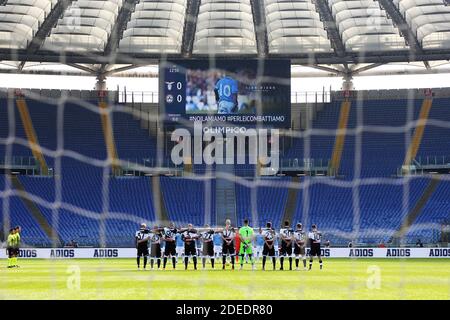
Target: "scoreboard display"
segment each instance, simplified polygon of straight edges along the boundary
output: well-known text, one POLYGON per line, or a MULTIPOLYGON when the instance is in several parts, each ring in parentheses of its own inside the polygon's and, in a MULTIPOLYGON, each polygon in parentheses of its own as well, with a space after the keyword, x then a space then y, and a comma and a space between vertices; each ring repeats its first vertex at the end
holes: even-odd
POLYGON ((160 63, 160 99, 161 109, 168 123, 190 126, 195 121, 205 122, 212 126, 223 126, 232 125, 253 126, 259 124, 269 127, 290 127, 290 93, 291 85, 290 60, 217 60, 212 63, 208 60, 172 60, 160 63))

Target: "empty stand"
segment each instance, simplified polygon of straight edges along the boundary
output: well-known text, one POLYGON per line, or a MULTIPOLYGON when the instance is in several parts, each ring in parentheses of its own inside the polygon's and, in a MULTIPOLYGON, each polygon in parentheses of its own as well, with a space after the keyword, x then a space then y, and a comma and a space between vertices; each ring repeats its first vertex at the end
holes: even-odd
MULTIPOLYGON (((423 118, 423 100, 386 99, 356 101, 345 112, 346 121, 342 120, 342 101, 335 101, 325 105, 311 121, 311 130, 302 131, 302 136, 293 139, 293 146, 284 152, 285 158, 301 160, 308 155, 312 159, 332 159, 336 141, 336 131, 346 126, 346 134, 343 140, 340 168, 343 179, 305 177, 300 184, 290 185, 298 178, 281 177, 254 178, 255 165, 236 165, 231 173, 245 178, 249 186, 233 182, 234 200, 226 200, 228 206, 235 206, 237 224, 245 218, 250 218, 252 225, 261 226, 271 220, 276 228, 286 216, 294 223, 300 221, 307 226, 316 222, 333 244, 344 244, 350 240, 374 244, 391 241, 430 184, 430 177, 392 177, 403 163, 408 147, 405 141, 414 141, 414 128, 407 127, 410 122, 423 118), (384 178, 382 182, 353 188, 353 177, 384 178), (355 171, 358 157, 361 161, 360 173, 355 171), (315 133, 314 129, 325 129, 328 134, 315 133), (358 126, 364 130, 355 132, 358 126)), ((54 176, 20 176, 19 181, 51 228, 57 230, 59 239, 65 243, 73 239, 82 245, 131 246, 134 232, 140 222, 155 223, 162 220, 171 220, 182 226, 190 222, 199 226, 206 223, 223 225, 223 217, 217 217, 218 207, 226 207, 215 195, 222 190, 214 179, 195 176, 184 178, 159 176, 160 187, 156 188, 150 177, 112 177, 98 160, 103 161, 109 156, 98 101, 87 101, 77 104, 70 101, 57 105, 26 99, 29 119, 48 165, 57 169, 54 176), (55 151, 60 146, 65 152, 56 158, 44 151, 55 151), (60 116, 65 121, 59 126, 57 120, 60 116), (157 205, 155 201, 161 201, 162 207, 157 205)), ((126 107, 117 105, 109 120, 119 159, 153 159, 157 153, 155 140, 126 107)), ((447 218, 450 205, 447 195, 450 191, 448 182, 442 181, 422 204, 404 235, 405 241, 414 241, 419 238, 426 243, 439 240, 439 224, 447 218)), ((3 221, 24 226, 24 242, 33 245, 52 245, 51 239, 24 201, 15 192, 19 192, 14 185, 5 184, 7 176, 0 176, 0 203, 3 221)), ((415 158, 448 156, 449 140, 441 137, 450 135, 448 127, 433 124, 434 120, 446 121, 450 119, 450 98, 434 98, 415 158)), ((33 154, 27 142, 27 132, 14 101, 0 100, 0 137, 4 142, 13 129, 13 135, 25 141, 23 145, 16 142, 11 149, 12 155, 29 157, 33 154)), ((218 166, 193 165, 192 169, 195 174, 214 174, 218 166)), ((7 148, 3 142, 0 146, 0 158, 5 158, 7 148)))
POLYGON ((41 147, 39 142, 31 119, 25 99, 19 98, 16 102, 22 122, 29 144, 31 150, 34 156, 38 160, 41 170, 42 175, 48 175, 48 167, 45 159, 42 152, 41 147))
POLYGON ((407 166, 411 164, 412 160, 414 160, 416 156, 421 143, 426 124, 432 105, 433 101, 431 98, 426 98, 423 102, 418 120, 419 122, 417 126, 414 131, 413 137, 408 149, 405 157, 404 164, 407 166))
MULTIPOLYGON (((283 178, 266 178, 259 180, 261 184, 265 183, 269 185, 255 185, 251 187, 236 183, 236 202, 237 220, 242 221, 246 218, 250 219, 251 224, 257 226, 263 226, 267 221, 271 221, 274 227, 279 227, 284 213, 288 195, 288 185, 290 181, 290 178, 285 177, 283 178)), ((251 182, 251 180, 246 181, 251 182)))
POLYGON ((200 180, 192 180, 185 178, 181 178, 161 177, 161 188, 167 212, 171 221, 173 221, 178 225, 187 225, 187 223, 192 223, 197 226, 202 226, 205 222, 205 214, 209 214, 209 216, 214 216, 214 211, 210 212, 205 212, 205 203, 209 202, 211 204, 208 207, 214 210, 215 206, 214 201, 215 195, 213 190, 215 190, 215 184, 213 181, 209 182, 200 180), (211 183, 207 189, 206 186, 209 183, 211 183))
POLYGON ((337 133, 330 165, 333 171, 333 173, 337 175, 339 173, 339 169, 346 135, 346 130, 350 111, 351 105, 351 101, 345 100, 342 104, 339 118, 338 129, 337 133))
POLYGON ((99 108, 101 112, 101 117, 103 132, 104 137, 108 154, 108 159, 111 161, 113 172, 118 173, 120 168, 118 161, 119 160, 116 145, 114 139, 114 133, 111 121, 110 110, 107 103, 102 100, 99 104, 99 108))

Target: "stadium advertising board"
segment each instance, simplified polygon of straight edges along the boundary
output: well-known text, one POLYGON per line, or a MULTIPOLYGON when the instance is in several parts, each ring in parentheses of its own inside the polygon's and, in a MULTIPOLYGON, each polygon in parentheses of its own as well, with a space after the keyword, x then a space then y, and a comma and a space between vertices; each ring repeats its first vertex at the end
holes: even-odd
POLYGON ((230 60, 216 60, 212 63, 208 60, 174 60, 160 63, 160 102, 162 114, 165 115, 166 123, 181 125, 192 127, 195 122, 200 122, 211 127, 226 127, 233 126, 246 127, 260 124, 266 127, 281 128, 290 126, 290 89, 291 66, 289 60, 230 60))
MULTIPOLYGON (((322 256, 326 258, 450 258, 450 248, 322 248, 322 256)), ((62 259, 89 258, 93 259, 98 258, 136 258, 136 249, 132 248, 28 248, 20 250, 20 258, 53 259, 62 259)), ((6 259, 5 250, 0 250, 0 259, 6 259)), ((310 252, 308 248, 307 254, 310 252)))

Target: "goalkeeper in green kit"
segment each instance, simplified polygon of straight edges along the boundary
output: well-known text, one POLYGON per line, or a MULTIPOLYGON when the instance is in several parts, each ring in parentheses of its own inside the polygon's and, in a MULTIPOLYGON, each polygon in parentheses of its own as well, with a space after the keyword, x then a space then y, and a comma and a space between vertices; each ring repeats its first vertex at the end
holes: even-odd
POLYGON ((240 259, 240 271, 241 269, 242 271, 244 262, 245 255, 246 253, 249 257, 252 265, 252 270, 255 270, 255 266, 253 256, 253 248, 252 243, 254 235, 254 233, 253 228, 249 227, 249 222, 246 218, 246 220, 244 220, 244 226, 239 229, 240 245, 240 249, 239 253, 240 259))

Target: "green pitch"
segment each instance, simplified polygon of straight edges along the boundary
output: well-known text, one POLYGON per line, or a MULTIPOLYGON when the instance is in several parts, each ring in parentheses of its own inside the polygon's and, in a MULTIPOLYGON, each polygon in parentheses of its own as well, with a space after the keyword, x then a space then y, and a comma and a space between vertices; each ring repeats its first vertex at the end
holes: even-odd
MULTIPOLYGON (((180 270, 172 271, 171 267, 165 271, 136 271, 135 259, 87 260, 28 260, 20 259, 21 269, 7 269, 5 260, 0 261, 3 265, 0 271, 0 299, 195 299, 218 299, 222 300, 239 299, 430 299, 450 299, 450 259, 421 259, 399 260, 373 259, 334 259, 324 260, 324 270, 319 270, 317 261, 313 264, 313 271, 260 271, 260 264, 257 271, 251 271, 250 265, 244 265, 244 271, 201 270, 195 271, 191 270, 185 271, 181 263, 177 264, 180 270)), ((267 266, 272 269, 270 261, 267 266)))

